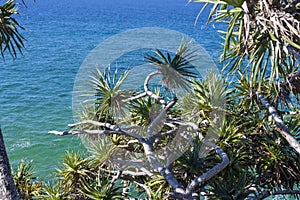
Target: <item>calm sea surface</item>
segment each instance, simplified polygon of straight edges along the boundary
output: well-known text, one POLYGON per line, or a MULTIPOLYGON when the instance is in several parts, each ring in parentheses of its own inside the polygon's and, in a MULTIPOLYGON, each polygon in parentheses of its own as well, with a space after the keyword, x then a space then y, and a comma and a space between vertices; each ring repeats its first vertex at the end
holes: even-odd
POLYGON ((37 176, 44 180, 50 177, 67 150, 85 149, 77 137, 60 137, 47 134, 48 130, 67 130, 67 124, 73 122, 72 109, 72 91, 76 74, 81 64, 90 51, 107 38, 121 32, 129 29, 145 27, 161 27, 179 31, 195 39, 215 58, 217 58, 217 51, 221 42, 217 33, 218 23, 215 28, 211 25, 205 26, 205 16, 199 19, 197 26, 194 26, 195 18, 201 8, 200 4, 186 4, 187 0, 104 0, 91 0, 87 1, 77 0, 55 0, 47 1, 37 0, 36 3, 28 2, 27 8, 19 7, 23 15, 19 20, 26 29, 23 33, 27 39, 24 57, 19 57, 16 61, 11 61, 8 55, 5 62, 0 59, 0 123, 5 139, 6 145, 11 163, 14 169, 21 159, 33 160, 37 176))

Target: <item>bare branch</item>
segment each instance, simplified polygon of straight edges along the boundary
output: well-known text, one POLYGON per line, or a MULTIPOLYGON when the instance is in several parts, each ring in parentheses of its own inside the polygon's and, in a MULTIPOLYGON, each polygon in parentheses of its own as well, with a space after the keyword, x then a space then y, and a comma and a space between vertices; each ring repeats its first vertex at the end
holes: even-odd
POLYGON ((185 194, 184 193, 183 186, 177 181, 172 172, 162 166, 160 162, 157 159, 153 151, 153 147, 152 145, 147 143, 148 142, 143 142, 144 151, 151 166, 165 178, 168 183, 172 186, 176 193, 177 192, 185 194))
POLYGON ((277 111, 281 114, 286 115, 295 115, 300 114, 300 110, 296 110, 298 111, 277 111))
MULTIPOLYGON (((116 131, 116 134, 122 135, 134 138, 140 141, 142 138, 141 136, 135 133, 129 132, 123 130, 119 127, 118 126, 107 123, 104 123, 90 120, 86 120, 86 121, 79 122, 74 124, 69 124, 68 126, 72 128, 72 127, 81 126, 79 125, 91 124, 99 127, 103 127, 113 130, 111 131, 116 131)), ((86 129, 85 131, 87 131, 86 129)))
POLYGON ((162 125, 164 120, 165 120, 166 115, 166 111, 164 108, 156 117, 151 123, 148 127, 147 130, 147 136, 150 136, 154 131, 154 130, 158 128, 161 123, 162 125))
POLYGON ((110 188, 111 189, 114 185, 117 180, 121 177, 122 173, 122 172, 120 169, 114 177, 113 175, 113 177, 110 184, 109 184, 108 188, 110 188))
POLYGON ((48 132, 49 134, 53 134, 58 136, 75 135, 80 135, 84 134, 93 135, 99 135, 103 134, 105 135, 109 135, 113 134, 122 135, 135 138, 135 139, 139 140, 137 137, 136 139, 134 134, 133 136, 132 133, 125 132, 120 130, 119 131, 113 130, 73 130, 59 131, 53 130, 48 132))
MULTIPOLYGON (((123 171, 122 170, 122 175, 127 175, 136 177, 134 176, 147 176, 147 174, 143 172, 125 171, 127 170, 123 171)), ((98 168, 102 171, 110 174, 114 174, 116 175, 119 171, 110 170, 103 168, 98 168)))
POLYGON ((11 173, 11 169, 6 151, 2 133, 1 128, 0 131, 0 199, 16 200, 20 200, 16 186, 14 183, 13 177, 11 173))
POLYGON ((131 161, 118 159, 117 159, 112 160, 120 164, 128 166, 134 166, 140 170, 140 171, 144 172, 147 176, 152 177, 155 175, 143 165, 141 164, 143 163, 131 161))
POLYGON ((62 132, 54 130, 52 131, 47 132, 50 134, 59 135, 57 136, 74 135, 87 134, 91 135, 106 134, 121 134, 121 133, 117 131, 107 130, 72 130, 60 131, 62 132))
POLYGON ((178 120, 167 120, 166 123, 171 123, 183 126, 188 126, 194 129, 195 132, 200 133, 201 133, 198 127, 198 125, 192 122, 186 122, 178 120))
POLYGON ((107 123, 100 122, 91 120, 86 120, 84 121, 83 121, 76 123, 67 125, 71 128, 76 127, 77 127, 77 126, 89 124, 92 125, 99 127, 103 127, 113 130, 119 130, 120 128, 118 126, 107 123))
POLYGON ((161 97, 155 94, 151 91, 149 90, 148 85, 151 78, 157 75, 159 75, 161 74, 157 71, 150 73, 146 78, 144 84, 144 89, 146 93, 149 97, 153 98, 160 102, 161 104, 165 106, 167 104, 165 100, 161 97))
MULTIPOLYGON (((148 196, 149 198, 150 200, 152 196, 151 194, 151 191, 148 186, 140 182, 143 182, 141 181, 136 179, 130 176, 126 176, 125 178, 124 176, 124 180, 128 180, 135 183, 139 186, 143 188, 148 196)), ((137 200, 135 199, 137 198, 133 199, 131 200, 137 200)))
POLYGON ((173 101, 168 102, 166 106, 165 107, 166 110, 168 110, 175 105, 177 101, 177 97, 175 95, 172 100, 173 101))
MULTIPOLYGON (((163 138, 170 135, 176 134, 179 129, 176 127, 174 129, 164 132, 160 132, 155 134, 155 135, 152 136, 155 138, 157 139, 155 140, 160 139, 158 138, 163 138)), ((156 142, 158 141, 154 141, 156 142)))
POLYGON ((177 102, 177 98, 175 96, 172 101, 168 102, 165 107, 165 108, 162 109, 162 110, 151 123, 148 128, 147 131, 147 136, 151 135, 158 126, 159 128, 159 124, 163 124, 164 119, 165 121, 167 111, 177 102))
POLYGON ((137 140, 129 140, 129 141, 125 143, 127 144, 121 145, 117 145, 117 147, 123 148, 127 148, 132 144, 139 143, 139 141, 137 140))
POLYGON ((256 91, 256 94, 261 103, 267 108, 269 112, 272 116, 276 124, 280 131, 279 132, 287 141, 300 155, 300 145, 298 142, 292 135, 286 126, 274 107, 270 105, 265 96, 260 93, 261 92, 256 91))
POLYGON ((129 98, 122 100, 122 102, 126 103, 127 102, 135 100, 146 96, 147 95, 146 92, 144 92, 138 95, 134 96, 133 96, 129 98))

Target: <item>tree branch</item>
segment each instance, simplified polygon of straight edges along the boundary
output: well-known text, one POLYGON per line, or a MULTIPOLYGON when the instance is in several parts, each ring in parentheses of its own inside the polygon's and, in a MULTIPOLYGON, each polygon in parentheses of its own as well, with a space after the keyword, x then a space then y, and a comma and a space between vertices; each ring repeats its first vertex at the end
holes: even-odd
POLYGON ((119 130, 120 131, 112 130, 71 130, 61 131, 51 130, 53 131, 48 131, 49 134, 53 134, 58 136, 75 135, 80 135, 84 134, 93 135, 113 135, 111 134, 123 135, 125 136, 134 138, 139 141, 142 137, 136 134, 123 131, 119 130), (137 138, 138 137, 140 138, 137 138))
POLYGON ((178 182, 174 176, 174 174, 166 168, 163 167, 159 162, 156 157, 153 151, 153 147, 152 145, 147 143, 148 142, 143 142, 144 151, 149 162, 151 166, 165 178, 168 183, 172 186, 175 191, 175 192, 179 193, 184 194, 185 192, 182 185, 178 182))
POLYGON ((146 96, 147 94, 148 93, 144 92, 138 95, 134 96, 133 96, 129 98, 122 100, 122 102, 125 102, 123 103, 135 100, 146 96))
MULTIPOLYGON (((125 171, 127 170, 123 171, 122 170, 122 175, 126 175, 135 177, 138 176, 147 176, 147 174, 143 172, 125 171)), ((99 168, 100 170, 109 174, 114 174, 116 175, 119 171, 110 170, 103 168, 99 168)))
POLYGON ((108 123, 104 123, 96 121, 90 120, 86 120, 76 123, 67 125, 71 128, 76 127, 82 125, 90 124, 98 127, 104 127, 108 129, 115 130, 119 131, 117 130, 121 129, 116 125, 113 125, 108 123))
POLYGON ((157 71, 150 73, 146 78, 144 84, 144 89, 146 93, 149 97, 153 98, 160 102, 161 104, 165 106, 167 104, 165 100, 161 97, 155 94, 151 91, 149 90, 148 85, 151 78, 157 75, 159 75, 161 74, 157 71))
POLYGON ((154 174, 139 162, 129 161, 127 160, 115 159, 112 161, 114 161, 120 164, 128 166, 134 166, 147 175, 147 176, 152 177, 154 176, 154 174))
POLYGON ((170 109, 177 101, 177 100, 176 96, 175 96, 172 101, 168 102, 162 110, 155 118, 151 123, 147 129, 147 136, 150 136, 154 131, 157 127, 159 127, 160 124, 163 124, 163 122, 166 118, 166 116, 168 109, 170 109))
POLYGON ((281 114, 286 115, 295 115, 300 114, 300 110, 296 110, 298 111, 277 111, 281 114))
POLYGON ((204 140, 203 142, 207 145, 213 147, 222 159, 222 162, 218 164, 210 170, 207 172, 196 178, 187 186, 186 191, 187 194, 191 194, 195 189, 198 185, 212 178, 213 177, 225 168, 229 163, 229 159, 227 155, 220 147, 216 146, 212 143, 208 141, 204 140))
MULTIPOLYGON (((140 141, 142 140, 142 137, 139 135, 135 133, 125 131, 119 127, 118 126, 107 123, 104 123, 90 120, 86 120, 86 121, 79 122, 74 124, 69 124, 68 126, 72 128, 72 127, 76 127, 81 125, 90 124, 100 127, 102 127, 106 128, 111 129, 112 132, 110 133, 109 132, 105 134, 115 134, 117 134, 122 135, 134 138, 140 141), (114 131, 116 132, 113 132, 114 131)), ((98 131, 96 130, 84 130, 87 132, 91 131, 91 134, 94 131, 98 131)), ((104 135, 106 130, 104 130, 104 132, 100 132, 103 130, 98 130, 100 131, 99 134, 103 133, 104 135)), ((54 133, 53 131, 50 133, 54 133)))
POLYGON ((263 95, 258 91, 256 91, 256 94, 261 103, 267 108, 269 112, 272 116, 276 124, 280 131, 279 132, 287 141, 300 155, 300 145, 298 142, 292 135, 286 126, 274 107, 270 105, 265 96, 263 95))
MULTIPOLYGON (((186 122, 178 120, 168 120, 167 119, 166 124, 172 123, 170 124, 175 124, 183 126, 188 126, 194 129, 194 131, 202 136, 202 134, 200 130, 199 129, 198 125, 192 122, 186 122)), ((202 139, 201 137, 200 139, 202 139)))

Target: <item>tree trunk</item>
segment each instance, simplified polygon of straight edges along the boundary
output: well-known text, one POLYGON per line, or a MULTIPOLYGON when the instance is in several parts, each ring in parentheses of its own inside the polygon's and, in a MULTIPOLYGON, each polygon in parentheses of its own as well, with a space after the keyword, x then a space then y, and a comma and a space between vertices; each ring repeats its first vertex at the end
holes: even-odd
POLYGON ((13 178, 11 174, 11 170, 5 147, 2 132, 0 128, 0 199, 3 200, 19 200, 19 196, 14 183, 13 178))

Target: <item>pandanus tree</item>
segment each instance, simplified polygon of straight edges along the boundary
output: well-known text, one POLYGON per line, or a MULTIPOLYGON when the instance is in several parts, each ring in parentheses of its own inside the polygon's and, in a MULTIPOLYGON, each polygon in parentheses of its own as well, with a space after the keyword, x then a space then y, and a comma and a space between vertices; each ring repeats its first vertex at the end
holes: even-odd
MULTIPOLYGON (((0 6, 0 52, 3 59, 6 51, 14 58, 16 58, 18 51, 22 52, 24 45, 23 41, 25 40, 23 36, 19 33, 19 29, 23 29, 15 19, 14 16, 18 14, 16 3, 12 0, 7 1, 7 2, 0 6)), ((6 152, 2 132, 0 129, 0 199, 19 199, 18 194, 11 175, 9 161, 6 152)))
MULTIPOLYGON (((94 140, 91 147, 93 158, 99 171, 103 174, 111 176, 114 181, 120 181, 133 191, 133 185, 142 189, 142 198, 148 198, 159 199, 163 198, 174 199, 199 199, 200 193, 209 199, 262 199, 270 195, 285 194, 299 195, 299 190, 294 189, 300 182, 300 168, 299 155, 281 135, 277 127, 269 117, 269 113, 262 109, 261 104, 255 97, 249 98, 249 91, 254 90, 250 85, 250 77, 239 72, 239 79, 232 83, 224 81, 220 75, 209 73, 205 80, 188 79, 196 76, 192 62, 188 62, 187 58, 193 59, 193 52, 186 47, 187 43, 182 43, 175 55, 157 50, 154 55, 149 54, 144 57, 156 69, 145 78, 142 91, 122 91, 119 86, 126 80, 127 72, 119 76, 115 74, 109 78, 109 71, 99 72, 92 78, 91 85, 96 92, 93 109, 84 109, 84 117, 80 122, 69 125, 72 129, 64 132, 51 131, 50 133, 61 135, 86 135, 94 140), (150 83, 157 75, 162 82, 162 87, 156 91, 150 87, 150 83), (95 113, 102 113, 100 107, 105 108, 110 117, 95 118, 95 113), (190 90, 183 98, 176 98, 180 90, 190 90), (180 145, 174 145, 173 141, 180 141, 180 145), (167 96, 165 91, 172 91, 167 96)), ((289 122, 284 124, 295 133, 299 133, 299 115, 291 115, 289 122)), ((264 80, 261 84, 266 88, 271 86, 264 80)), ((123 193, 124 199, 129 193, 123 193)))
MULTIPOLYGON (((168 52, 163 52, 157 49, 154 54, 146 54, 145 59, 155 70, 146 77, 144 82, 142 91, 132 92, 125 92, 120 90, 116 85, 106 83, 110 80, 107 76, 109 71, 100 72, 93 80, 107 80, 105 81, 91 81, 94 88, 102 88, 96 91, 95 105, 102 104, 102 107, 109 107, 112 120, 106 121, 104 120, 108 118, 101 118, 103 121, 85 120, 69 125, 72 130, 62 132, 52 131, 50 133, 61 135, 77 134, 82 135, 105 135, 108 141, 103 144, 107 146, 111 145, 114 150, 110 151, 105 150, 105 154, 109 152, 109 156, 99 164, 101 172, 107 172, 111 175, 116 176, 121 180, 126 180, 138 185, 144 189, 149 198, 154 198, 159 192, 162 198, 198 199, 200 192, 199 185, 203 184, 217 174, 226 167, 229 161, 226 153, 212 141, 206 140, 201 131, 197 122, 187 121, 179 114, 182 110, 179 105, 177 95, 179 91, 192 91, 191 86, 192 82, 190 78, 197 78, 196 68, 192 63, 196 53, 188 48, 189 42, 182 42, 174 55, 168 52), (218 161, 200 174, 196 173, 187 179, 183 178, 179 168, 172 168, 176 165, 176 161, 185 150, 191 148, 194 142, 201 143, 205 145, 216 152, 215 156, 218 161), (150 83, 157 75, 161 83, 161 87, 157 88, 160 92, 154 90, 150 87, 150 83), (148 117, 142 117, 138 119, 135 116, 143 114, 135 112, 141 107, 148 111, 148 117), (119 174, 110 168, 119 169, 119 174), (86 125, 92 125, 92 130, 88 129, 86 125), (107 163, 114 163, 113 168, 107 163), (112 99, 110 102, 100 100, 112 99), (112 114, 116 111, 123 114, 112 114), (169 95, 161 94, 168 91, 169 95), (165 183, 163 188, 158 185, 165 183), (161 189, 155 191, 156 186, 161 189), (110 85, 104 89, 105 85, 110 85), (148 104, 149 109, 145 109, 148 104), (146 124, 146 126, 141 126, 141 124, 146 124), (122 150, 126 150, 123 155, 122 150), (101 95, 100 99, 96 97, 101 95), (115 100, 120 103, 114 103, 115 100)), ((127 71, 114 82, 120 84, 125 80, 127 71)), ((100 148, 101 152, 105 147, 100 148)))
MULTIPOLYGON (((138 185, 149 198, 190 199, 199 199, 200 193, 209 199, 263 199, 271 195, 288 194, 299 197, 300 192, 297 188, 300 184, 299 126, 300 122, 299 107, 299 12, 299 1, 257 1, 229 0, 217 1, 193 0, 199 2, 206 2, 205 7, 210 7, 209 21, 218 21, 226 24, 227 30, 223 30, 224 38, 222 60, 225 64, 223 72, 230 75, 231 82, 225 82, 219 75, 211 74, 202 80, 192 80, 196 75, 191 64, 195 53, 188 48, 186 43, 182 43, 175 55, 158 50, 154 54, 145 56, 145 60, 157 69, 148 75, 144 82, 142 91, 125 92, 111 84, 103 84, 109 80, 106 72, 100 72, 98 77, 104 81, 94 82, 93 86, 100 98, 95 103, 97 108, 107 108, 109 118, 97 118, 85 116, 83 121, 70 125, 72 130, 61 132, 50 132, 59 135, 107 135, 104 145, 97 146, 95 157, 101 160, 98 164, 100 172, 109 174, 132 189, 132 184, 138 185), (179 150, 162 150, 174 141, 186 141, 188 148, 174 146, 179 150), (150 82, 158 77, 161 81, 163 90, 154 91, 150 86, 150 82), (178 93, 188 89, 190 94, 179 100, 178 93), (106 167, 114 161, 114 171, 106 167), (113 101, 102 101, 103 97, 107 97, 113 101), (166 91, 171 91, 170 95, 165 95, 166 91), (126 157, 120 149, 125 149, 126 157), (181 153, 178 156, 169 152, 181 153)), ((94 113, 94 107, 85 109, 94 113)), ((116 79, 115 84, 126 80, 116 79)))
POLYGON ((6 3, 1 6, 0 7, 0 52, 2 57, 4 58, 5 52, 8 52, 13 58, 17 58, 18 52, 22 54, 22 50, 24 47, 24 42, 25 38, 21 35, 19 31, 20 29, 24 29, 17 21, 14 17, 15 16, 19 14, 18 11, 16 2, 13 0, 8 0, 6 3))
POLYGON ((227 127, 235 126, 235 130, 232 134, 227 131, 226 135, 221 136, 221 141, 228 140, 220 147, 228 146, 240 156, 229 155, 230 160, 235 160, 225 172, 226 177, 230 177, 229 181, 217 180, 213 190, 212 195, 223 193, 228 198, 244 198, 253 193, 257 199, 262 199, 273 194, 299 194, 299 190, 293 190, 299 183, 299 156, 300 152, 299 137, 299 84, 300 77, 299 64, 300 41, 299 10, 300 3, 298 0, 293 1, 245 0, 225 0, 219 1, 193 0, 199 2, 205 3, 203 9, 210 8, 208 22, 221 22, 225 24, 226 30, 219 30, 223 35, 223 52, 220 60, 225 64, 223 71, 234 76, 232 102, 228 104, 231 118, 227 119, 227 127), (241 185, 240 189, 235 188, 237 183, 241 185), (251 153, 250 157, 246 156, 244 152, 251 153))
POLYGON ((213 6, 209 15, 209 21, 213 20, 226 23, 227 27, 227 31, 220 31, 225 35, 224 38, 222 60, 226 65, 223 70, 234 73, 240 81, 245 80, 248 82, 245 95, 265 107, 273 118, 277 127, 279 132, 300 155, 300 145, 287 128, 284 123, 279 113, 281 108, 285 110, 284 105, 287 105, 287 109, 296 110, 296 100, 298 103, 299 87, 299 79, 300 31, 299 13, 300 5, 300 1, 269 1, 265 0, 257 1, 230 0, 218 1, 195 0, 195 2, 205 2, 205 7, 212 4, 213 6), (269 104, 270 100, 274 104, 269 104))

